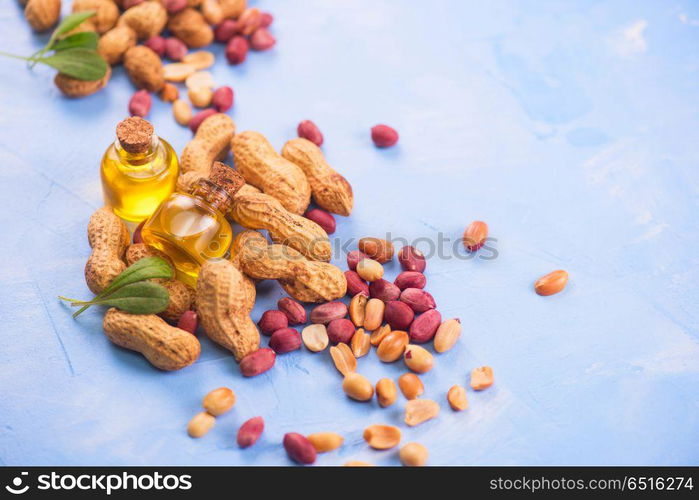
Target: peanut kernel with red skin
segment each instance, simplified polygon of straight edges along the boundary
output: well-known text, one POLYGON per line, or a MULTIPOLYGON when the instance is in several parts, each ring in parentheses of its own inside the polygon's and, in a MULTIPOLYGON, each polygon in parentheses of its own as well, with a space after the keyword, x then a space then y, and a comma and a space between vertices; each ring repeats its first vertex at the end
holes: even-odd
POLYGON ((330 342, 334 344, 342 343, 349 344, 355 332, 355 328, 353 323, 348 319, 342 318, 333 320, 327 325, 327 332, 330 342))
POLYGON ((178 320, 177 327, 190 333, 195 336, 198 325, 198 317, 196 312, 192 310, 188 310, 183 313, 178 320))
POLYGON ((218 112, 223 113, 229 110, 233 106, 234 102, 234 94, 233 89, 229 86, 222 86, 217 88, 213 94, 212 101, 212 105, 218 112))
POLYGON ((305 217, 319 225, 325 232, 329 235, 334 233, 336 229, 336 222, 334 216, 328 212, 318 208, 313 209, 309 210, 305 213, 305 217))
POLYGON ((425 275, 419 272, 415 271, 404 271, 398 275, 394 281, 394 283, 400 290, 404 290, 408 288, 414 288, 421 289, 425 287, 426 283, 426 279, 425 275))
POLYGON ((246 59, 249 48, 249 43, 243 36, 235 35, 228 42, 226 47, 225 54, 229 64, 235 65, 243 63, 246 59))
POLYGON ((307 139, 315 144, 319 147, 323 144, 324 138, 322 133, 315 123, 310 120, 305 120, 300 122, 297 128, 298 137, 307 139))
POLYGON ((359 250, 353 250, 347 253, 347 260, 348 268, 353 271, 356 271, 357 264, 364 259, 369 258, 369 256, 363 252, 359 250))
POLYGON ((195 133, 203 121, 207 118, 218 113, 215 109, 211 108, 207 108, 199 112, 192 117, 189 122, 188 125, 191 131, 195 133))
POLYGON ((131 116, 136 116, 143 117, 147 116, 150 111, 152 104, 152 99, 150 94, 147 90, 143 89, 135 92, 129 102, 129 112, 131 116))
POLYGON ((170 37, 165 40, 165 54, 167 58, 173 61, 181 61, 188 52, 187 46, 180 40, 178 38, 170 37))
POLYGON ((306 311, 302 305, 296 301, 288 297, 280 298, 277 304, 279 310, 285 313, 291 325, 299 325, 307 323, 307 316, 306 311))
POLYGON ((344 272, 347 284, 347 295, 354 296, 361 293, 368 297, 370 294, 369 287, 366 282, 362 279, 356 271, 350 271, 352 270, 344 272))
POLYGON ((238 25, 236 21, 231 19, 224 19, 215 29, 215 40, 220 43, 227 43, 232 37, 238 33, 238 25))
POLYGON ((242 448, 246 448, 255 444, 261 435, 264 429, 264 420, 261 416, 257 416, 250 419, 243 423, 239 429, 237 435, 237 444, 242 448))
POLYGON ((276 331, 288 327, 288 317, 282 311, 274 310, 268 310, 263 313, 258 323, 261 333, 266 335, 270 335, 276 331))
POLYGON ((166 45, 165 38, 157 35, 150 38, 144 42, 144 45, 148 47, 155 52, 158 56, 163 57, 165 54, 165 49, 166 45))
POLYGON ((270 338, 269 345, 277 354, 281 354, 291 352, 300 348, 302 341, 301 337, 297 330, 290 328, 283 328, 275 331, 270 338))
POLYGON ((262 348, 247 355, 241 360, 239 365, 241 373, 246 377, 253 377, 265 372, 272 368, 275 362, 276 354, 272 349, 266 348, 262 348))
POLYGON ((307 465, 315 462, 317 457, 317 451, 311 442, 303 435, 296 433, 286 433, 283 439, 283 445, 289 457, 293 460, 298 463, 307 465))
POLYGON ((275 37, 265 28, 258 28, 252 35, 250 38, 250 46, 253 50, 260 51, 265 51, 273 48, 276 43, 275 37))
POLYGON ((383 124, 375 125, 371 130, 371 134, 372 140, 376 146, 381 148, 390 147, 396 144, 399 138, 397 131, 391 127, 383 124))

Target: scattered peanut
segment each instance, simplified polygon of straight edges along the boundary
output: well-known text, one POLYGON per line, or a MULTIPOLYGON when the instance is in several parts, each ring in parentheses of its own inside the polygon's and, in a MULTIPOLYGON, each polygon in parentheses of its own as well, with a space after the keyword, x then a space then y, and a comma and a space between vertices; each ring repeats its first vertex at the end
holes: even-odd
POLYGON ((453 385, 449 390, 447 394, 447 400, 451 407, 455 411, 462 411, 468 409, 468 403, 467 396, 465 388, 459 385, 453 385))
POLYGON ((341 435, 331 432, 320 432, 308 435, 307 437, 318 453, 325 453, 336 449, 343 445, 344 439, 341 435))
POLYGON ((564 270, 556 270, 538 279, 535 283, 534 287, 537 294, 543 296, 549 296, 558 293, 564 289, 568 281, 568 273, 564 270))
POLYGON ((362 327, 364 324, 365 312, 368 299, 366 295, 360 293, 355 295, 351 300, 349 306, 349 314, 350 318, 356 327, 362 327))
POLYGON ((314 463, 317 457, 315 448, 311 442, 303 435, 296 433, 286 433, 283 440, 283 445, 289 457, 298 463, 305 464, 310 464, 314 463))
POLYGON ((397 131, 391 127, 383 124, 375 125, 371 130, 371 134, 372 140, 376 146, 381 148, 390 147, 396 144, 399 138, 397 131))
POLYGON ((201 50, 189 53, 183 57, 182 62, 188 64, 192 65, 198 71, 206 69, 212 66, 215 61, 215 57, 213 53, 208 51, 201 50))
POLYGON ((306 311, 302 305, 290 298, 284 297, 277 302, 278 309, 285 313, 290 325, 296 325, 305 324, 307 321, 306 311))
POLYGON ((178 99, 173 102, 173 115, 177 123, 183 126, 187 126, 192 116, 192 110, 189 104, 185 101, 178 99))
POLYGON ((336 368, 343 376, 347 376, 348 374, 356 371, 357 365, 357 361, 354 355, 348 345, 344 343, 340 343, 335 346, 330 347, 330 354, 336 368))
POLYGON ((399 456, 401 463, 405 466, 423 466, 426 464, 428 457, 428 451, 426 447, 421 444, 414 442, 412 442, 405 445, 400 449, 399 456))
POLYGON ((463 243, 467 250, 471 252, 475 252, 483 246, 488 235, 488 227, 486 223, 481 221, 473 221, 465 230, 463 236, 463 243))
POLYGON ((404 362, 408 368, 417 373, 425 373, 431 370, 433 366, 433 357, 431 353, 421 346, 415 345, 408 345, 405 347, 404 358, 404 362))
POLYGON ((392 448, 398 445, 401 439, 401 433, 400 429, 394 426, 386 425, 371 425, 364 430, 363 436, 366 442, 374 449, 383 450, 392 448))
POLYGON ((357 358, 365 356, 369 352, 371 347, 370 338, 369 334, 365 333, 364 329, 359 328, 352 337, 351 344, 352 351, 355 357, 357 358))
POLYGON ((276 354, 274 350, 267 348, 262 348, 248 354, 240 360, 240 370, 242 375, 246 377, 254 377, 267 371, 273 367, 276 359, 276 354))
POLYGON ((281 354, 293 351, 300 348, 302 341, 300 334, 294 328, 284 328, 274 332, 270 338, 269 345, 277 354, 281 354))
POLYGON ((424 393, 424 386, 420 378, 412 373, 405 373, 398 378, 398 385, 405 398, 409 400, 413 400, 424 393))
POLYGON ((373 331, 370 336, 370 342, 372 346, 378 347, 386 336, 391 333, 391 329, 389 325, 383 325, 373 331))
MULTIPOLYGON (((384 302, 378 299, 369 299, 365 308, 364 327, 367 330, 377 330, 381 325, 383 319, 385 308, 384 302)), ((378 345, 373 342, 372 345, 378 345)))
POLYGON ((177 62, 164 65, 163 68, 163 79, 169 82, 183 82, 196 71, 196 67, 193 65, 181 62, 177 62))
POLYGON ((257 416, 250 419, 243 423, 239 429, 237 435, 237 444, 242 448, 246 448, 255 444, 261 435, 264 429, 264 420, 261 416, 257 416))
MULTIPOLYGON (((211 90, 215 85, 213 78, 210 72, 206 71, 196 71, 187 77, 185 81, 185 85, 188 89, 192 89, 207 88, 211 90)), ((194 64, 191 65, 196 67, 194 64)))
POLYGON ((384 271, 383 265, 372 259, 363 259, 358 263, 356 272, 358 273, 361 278, 367 281, 372 282, 382 278, 384 271))
POLYGON ((482 366, 484 367, 475 368, 471 373, 471 379, 470 384, 473 389, 478 391, 486 389, 492 385, 494 381, 493 372, 492 368, 488 366, 482 366))
POLYGON ((220 387, 222 388, 215 389, 208 393, 204 398, 202 403, 205 410, 213 416, 219 416, 229 411, 234 406, 236 399, 234 392, 230 389, 226 387, 220 387))
POLYGON ((406 404, 404 422, 410 426, 416 426, 426 421, 434 418, 438 416, 440 409, 439 404, 434 401, 426 399, 412 399, 406 404))
POLYGON ((364 237, 366 238, 361 238, 358 244, 359 250, 371 258, 382 264, 392 260, 394 252, 393 244, 389 241, 382 239, 371 237, 364 237))
POLYGON ((215 423, 215 417, 206 412, 200 412, 193 417, 188 424, 187 431, 191 438, 201 438, 211 430, 215 423))
POLYGON ((377 351, 377 355, 380 360, 384 362, 393 362, 397 360, 402 356, 405 349, 409 342, 408 332, 396 330, 391 332, 385 336, 379 345, 377 351))
POLYGON ((343 303, 339 301, 332 301, 317 306, 312 309, 310 313, 310 321, 313 323, 329 324, 332 320, 344 318, 348 312, 348 307, 343 303))
POLYGON ((398 260, 403 270, 407 271, 423 273, 426 266, 426 260, 424 254, 419 250, 411 246, 404 246, 398 253, 398 260))
POLYGON ((188 89, 188 96, 192 104, 196 107, 200 108, 204 108, 208 107, 211 103, 213 97, 213 93, 211 89, 207 87, 197 87, 199 88, 188 89))
POLYGON ((378 402, 381 407, 387 407, 394 404, 397 398, 397 389, 395 384, 392 379, 386 378, 382 378, 377 382, 376 387, 376 393, 378 402))
POLYGON ((436 352, 441 353, 448 351, 454 346, 461 334, 461 324, 458 318, 450 319, 442 323, 437 330, 434 339, 434 347, 436 352))
POLYGON ((345 376, 342 386, 343 390, 349 397, 358 401, 367 401, 373 398, 374 388, 367 378, 360 374, 353 371, 345 376))
POLYGON ((175 85, 166 82, 162 88, 159 93, 160 98, 165 102, 175 102, 179 97, 179 89, 175 85))
POLYGON ((301 334, 303 342, 307 349, 313 352, 319 352, 325 349, 329 343, 326 327, 322 324, 313 324, 304 328, 301 334))

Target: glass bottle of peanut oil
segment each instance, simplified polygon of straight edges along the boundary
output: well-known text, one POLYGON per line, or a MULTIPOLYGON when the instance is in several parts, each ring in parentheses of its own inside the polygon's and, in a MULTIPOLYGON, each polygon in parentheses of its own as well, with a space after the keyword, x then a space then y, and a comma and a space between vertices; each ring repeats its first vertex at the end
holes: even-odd
POLYGON ((232 206, 234 193, 245 183, 241 175, 224 164, 216 162, 211 175, 196 182, 187 193, 175 192, 158 207, 142 228, 142 238, 145 243, 165 253, 172 259, 177 271, 177 278, 191 286, 195 286, 201 265, 209 259, 226 257, 233 239, 233 231, 225 216, 232 206))
POLYGON ((116 127, 117 140, 107 148, 101 163, 101 177, 105 203, 111 207, 118 216, 127 221, 139 222, 149 217, 160 204, 165 199, 174 191, 179 173, 179 167, 176 153, 168 143, 154 134, 153 126, 147 121, 139 117, 130 117, 120 122, 116 127))

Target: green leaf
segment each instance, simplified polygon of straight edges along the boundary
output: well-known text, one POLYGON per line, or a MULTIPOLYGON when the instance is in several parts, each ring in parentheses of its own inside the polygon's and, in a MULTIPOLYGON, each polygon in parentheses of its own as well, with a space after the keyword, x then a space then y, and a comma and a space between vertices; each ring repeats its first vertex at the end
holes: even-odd
POLYGON ((108 287, 99 294, 90 302, 78 301, 59 296, 60 300, 72 301, 74 305, 82 305, 83 307, 72 316, 76 317, 96 301, 108 296, 124 286, 150 279, 158 279, 156 278, 171 279, 173 276, 173 270, 169 263, 162 258, 155 256, 151 256, 136 261, 116 277, 108 287))
POLYGON ((66 17, 65 17, 52 34, 51 41, 66 33, 67 33, 76 28, 87 19, 95 15, 97 11, 84 11, 80 12, 74 13, 66 17))
POLYGON ((59 40, 50 49, 56 52, 74 48, 84 48, 94 50, 97 48, 99 37, 95 32, 84 32, 73 34, 59 40))
MULTIPOLYGON (((169 303, 169 292, 161 285, 148 281, 133 283, 124 286, 107 297, 100 299, 96 299, 88 303, 73 303, 72 306, 99 305, 103 305, 117 308, 125 312, 133 314, 155 314, 161 312, 167 308, 169 303)), ((80 311, 74 313, 74 317, 78 315, 80 311)))
POLYGON ((124 286, 133 283, 149 279, 159 278, 170 279, 173 277, 173 270, 169 263, 162 258, 154 256, 143 258, 135 262, 116 277, 112 282, 98 297, 104 297, 124 286))
POLYGON ((32 61, 48 65, 69 76, 81 80, 90 81, 99 80, 106 74, 107 68, 107 64, 96 51, 84 48, 70 48, 56 53, 50 56, 35 58, 32 61))

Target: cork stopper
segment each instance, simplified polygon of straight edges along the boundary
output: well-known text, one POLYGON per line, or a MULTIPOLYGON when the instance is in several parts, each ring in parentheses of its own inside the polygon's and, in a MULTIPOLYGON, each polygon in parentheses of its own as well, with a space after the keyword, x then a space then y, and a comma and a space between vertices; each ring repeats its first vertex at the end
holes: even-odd
POLYGON ((151 145, 154 129, 151 123, 139 117, 134 116, 121 121, 116 127, 117 138, 123 149, 129 153, 134 154, 138 154, 145 153, 151 145))
POLYGON ((232 198, 245 183, 245 181, 241 174, 224 163, 216 161, 213 165, 208 179, 226 191, 228 195, 232 198))

